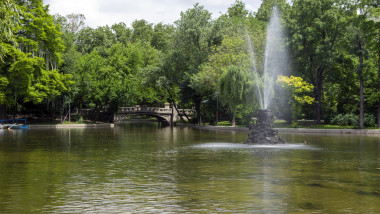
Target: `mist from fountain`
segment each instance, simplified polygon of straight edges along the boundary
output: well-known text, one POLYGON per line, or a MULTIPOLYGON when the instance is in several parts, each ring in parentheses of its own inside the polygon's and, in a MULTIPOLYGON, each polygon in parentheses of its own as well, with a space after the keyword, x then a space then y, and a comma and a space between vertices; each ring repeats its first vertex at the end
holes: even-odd
POLYGON ((259 101, 260 109, 264 109, 263 97, 263 93, 262 95, 260 84, 257 84, 260 82, 260 78, 258 73, 256 65, 255 54, 253 46, 251 40, 251 38, 247 30, 246 31, 246 40, 248 44, 248 48, 251 59, 252 66, 252 70, 256 84, 255 84, 257 88, 257 94, 259 101))
POLYGON ((288 70, 289 63, 288 56, 284 40, 285 36, 284 34, 278 9, 275 7, 268 26, 267 29, 264 62, 264 69, 261 78, 256 68, 255 54, 253 46, 250 38, 248 33, 246 31, 247 42, 248 48, 251 56, 252 64, 252 70, 254 77, 257 82, 263 81, 263 88, 261 89, 261 84, 257 84, 257 93, 261 110, 262 109, 268 109, 271 103, 271 99, 273 95, 273 90, 274 84, 280 74, 286 74, 288 70))
MULTIPOLYGON (((280 15, 276 7, 274 7, 267 30, 264 61, 264 70, 261 78, 263 82, 263 93, 261 93, 260 84, 256 83, 258 90, 260 109, 257 115, 257 122, 251 125, 249 129, 248 140, 244 143, 249 144, 283 144, 286 142, 279 136, 277 131, 273 129, 274 116, 268 108, 270 107, 273 94, 273 86, 279 75, 287 73, 289 64, 288 63, 288 55, 286 49, 284 40, 285 36, 282 28, 280 15)), ((253 67, 253 73, 256 81, 260 81, 259 75, 255 65, 255 58, 252 44, 250 39, 247 39, 250 53, 251 55, 253 67)))
POLYGON ((264 69, 263 76, 264 74, 264 102, 263 100, 265 110, 270 106, 271 102, 271 98, 273 94, 273 87, 275 82, 280 74, 285 74, 287 71, 289 61, 284 39, 285 37, 281 23, 281 19, 277 8, 275 7, 267 29, 266 44, 265 50, 264 69))

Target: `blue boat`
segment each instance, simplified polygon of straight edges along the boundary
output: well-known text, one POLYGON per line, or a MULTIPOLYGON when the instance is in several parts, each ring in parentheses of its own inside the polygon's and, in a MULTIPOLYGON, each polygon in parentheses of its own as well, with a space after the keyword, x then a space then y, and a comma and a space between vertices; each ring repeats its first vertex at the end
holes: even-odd
POLYGON ((7 119, 3 120, 0 120, 0 129, 29 129, 29 127, 30 126, 26 125, 26 119, 7 119))

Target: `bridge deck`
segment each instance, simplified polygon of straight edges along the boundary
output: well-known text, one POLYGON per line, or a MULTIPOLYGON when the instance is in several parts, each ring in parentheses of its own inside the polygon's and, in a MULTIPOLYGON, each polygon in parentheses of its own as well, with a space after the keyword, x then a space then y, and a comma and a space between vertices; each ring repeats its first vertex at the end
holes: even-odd
POLYGON ((114 121, 115 123, 123 120, 124 117, 128 115, 150 115, 158 118, 159 120, 169 122, 167 123, 175 122, 179 120, 179 115, 182 115, 181 116, 185 114, 190 117, 194 114, 194 110, 190 109, 178 109, 178 112, 174 109, 168 107, 168 106, 164 108, 158 107, 134 106, 136 107, 119 107, 119 108, 118 112, 114 115, 114 121))
MULTIPOLYGON (((170 108, 151 107, 120 107, 118 113, 125 114, 129 114, 138 113, 142 114, 142 113, 161 114, 172 114, 172 109, 170 108)), ((185 114, 190 115, 194 113, 194 110, 190 109, 178 109, 178 113, 181 114, 185 114)))

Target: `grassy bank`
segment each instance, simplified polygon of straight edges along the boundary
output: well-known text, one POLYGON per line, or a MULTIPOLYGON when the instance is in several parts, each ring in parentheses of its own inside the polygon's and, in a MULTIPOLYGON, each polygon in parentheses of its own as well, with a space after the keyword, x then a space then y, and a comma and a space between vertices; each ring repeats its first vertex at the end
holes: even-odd
MULTIPOLYGON (((313 121, 304 121, 300 120, 297 126, 298 127, 293 127, 292 125, 288 123, 284 120, 276 120, 274 123, 274 128, 300 128, 319 129, 356 129, 356 127, 352 126, 344 126, 329 124, 314 124, 313 121)), ((232 125, 230 121, 220 121, 219 123, 218 121, 218 126, 224 126, 228 127, 232 125)), ((236 125, 236 127, 248 127, 245 125, 236 125)), ((376 129, 378 128, 372 127, 367 127, 364 129, 376 129)), ((216 124, 211 124, 207 123, 204 125, 214 125, 216 124)))

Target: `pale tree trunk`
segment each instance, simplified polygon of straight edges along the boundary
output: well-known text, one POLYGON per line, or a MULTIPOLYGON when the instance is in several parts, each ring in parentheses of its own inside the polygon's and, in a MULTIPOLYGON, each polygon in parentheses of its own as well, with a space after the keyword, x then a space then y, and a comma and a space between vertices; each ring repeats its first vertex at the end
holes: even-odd
POLYGON ((362 129, 364 128, 364 96, 363 91, 364 91, 363 72, 363 61, 362 48, 361 39, 359 34, 358 32, 356 36, 358 48, 359 54, 359 67, 358 71, 360 84, 360 113, 359 124, 359 128, 362 129))
MULTIPOLYGON (((182 122, 186 123, 186 122, 183 117, 180 113, 178 109, 178 107, 176 103, 172 98, 173 102, 172 100, 172 104, 174 108, 177 112, 182 122)), ((189 119, 185 113, 185 115, 187 118, 189 122, 189 119)))
POLYGON ((323 68, 318 68, 316 72, 316 86, 315 90, 316 104, 316 119, 317 124, 320 124, 321 122, 321 117, 322 113, 321 109, 322 97, 322 90, 323 72, 323 68))
POLYGON ((236 119, 235 112, 232 112, 232 126, 235 127, 236 123, 236 119))

